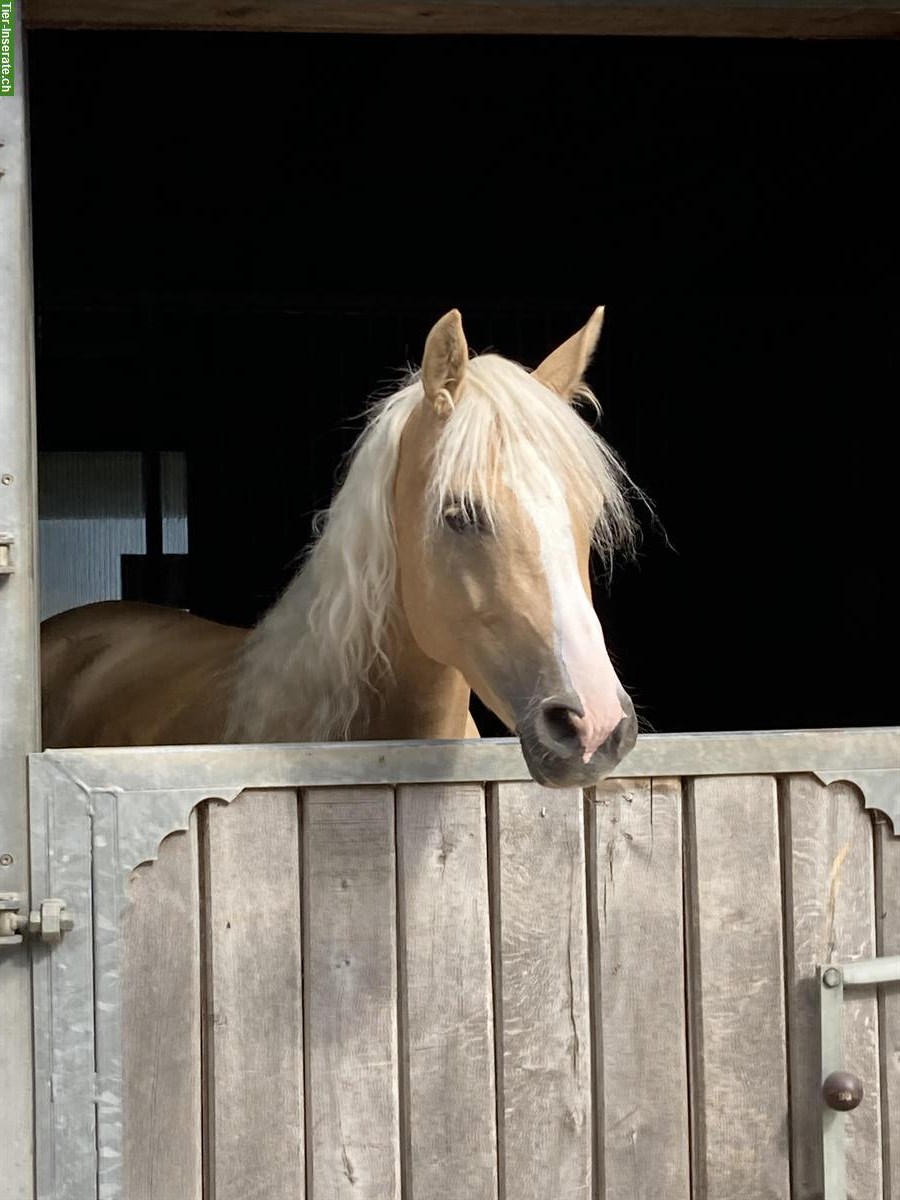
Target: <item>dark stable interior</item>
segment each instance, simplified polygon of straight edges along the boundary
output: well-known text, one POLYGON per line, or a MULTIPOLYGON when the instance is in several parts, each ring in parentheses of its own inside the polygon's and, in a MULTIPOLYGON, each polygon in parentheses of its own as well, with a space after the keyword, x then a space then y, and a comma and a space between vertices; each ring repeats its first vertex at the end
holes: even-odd
MULTIPOLYGON (((142 590, 222 621, 251 624, 278 595, 309 538, 311 514, 327 502, 369 396, 419 357, 427 328, 452 305, 461 308, 472 349, 492 348, 532 366, 604 302, 607 324, 589 379, 604 406, 602 430, 653 502, 663 530, 641 508, 641 553, 596 582, 596 600, 616 663, 649 728, 664 731, 897 724, 896 529, 898 350, 896 146, 900 145, 897 43, 391 37, 41 32, 29 36, 40 448, 111 449, 187 452, 189 556, 163 587, 163 564, 149 561, 142 590)), ((148 554, 160 556, 148 471, 148 554)))

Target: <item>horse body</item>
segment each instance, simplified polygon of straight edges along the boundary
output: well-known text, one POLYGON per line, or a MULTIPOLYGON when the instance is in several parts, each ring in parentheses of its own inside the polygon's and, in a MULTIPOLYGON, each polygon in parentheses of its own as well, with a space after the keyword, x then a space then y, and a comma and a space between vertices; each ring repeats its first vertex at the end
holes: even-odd
MULTIPOLYGON (((250 631, 213 622, 182 611, 144 603, 107 601, 63 612, 42 623, 41 638, 43 740, 45 747, 216 744, 226 740, 236 681, 250 631)), ((390 696, 380 695, 376 713, 358 719, 350 735, 363 740, 393 740, 478 737, 478 730, 468 711, 469 689, 458 672, 436 672, 429 689, 423 668, 414 655, 398 646, 394 656, 397 668, 390 696)), ((290 689, 279 720, 261 740, 291 742, 310 740, 302 704, 290 705, 290 689)))
POLYGON ((637 735, 633 706, 614 671, 591 599, 588 562, 593 547, 606 554, 631 534, 630 514, 621 485, 627 479, 613 454, 574 409, 574 402, 589 395, 582 378, 600 333, 602 310, 533 372, 492 354, 470 360, 458 312, 452 310, 434 326, 426 342, 421 373, 379 405, 355 448, 349 469, 302 569, 254 631, 234 629, 175 610, 119 601, 93 605, 53 617, 42 626, 42 695, 45 745, 52 746, 452 738, 478 736, 468 710, 472 690, 518 735, 533 778, 550 786, 589 786, 605 775, 629 751, 637 735))
POLYGON ((184 744, 211 744, 223 741, 231 682, 239 650, 246 640, 247 632, 211 622, 181 611, 147 604, 112 601, 66 611, 42 623, 41 633, 42 715, 44 745, 51 747, 184 744))

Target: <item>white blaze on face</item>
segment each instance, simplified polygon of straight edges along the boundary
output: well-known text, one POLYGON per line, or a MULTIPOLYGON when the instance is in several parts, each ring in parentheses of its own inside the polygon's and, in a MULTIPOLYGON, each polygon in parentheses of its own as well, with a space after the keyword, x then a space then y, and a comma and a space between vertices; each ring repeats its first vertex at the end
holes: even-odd
POLYGON ((556 652, 585 713, 582 718, 573 717, 572 722, 580 736, 584 762, 588 763, 625 716, 620 699, 620 684, 608 654, 601 626, 582 583, 568 506, 557 483, 548 483, 543 496, 518 497, 537 531, 541 560, 550 596, 556 652))

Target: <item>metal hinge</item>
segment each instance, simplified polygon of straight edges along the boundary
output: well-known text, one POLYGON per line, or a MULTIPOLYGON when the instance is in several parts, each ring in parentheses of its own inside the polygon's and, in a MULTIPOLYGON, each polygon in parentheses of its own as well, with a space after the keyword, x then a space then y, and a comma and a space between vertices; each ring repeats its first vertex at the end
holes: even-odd
POLYGON ((66 902, 60 899, 49 898, 42 901, 38 910, 22 912, 26 897, 16 893, 0 893, 0 947, 21 944, 25 937, 33 937, 43 942, 52 944, 61 941, 63 934, 72 930, 74 923, 73 919, 66 911, 66 902))
POLYGON ((4 532, 0 532, 0 577, 11 574, 15 572, 15 567, 12 556, 13 547, 15 546, 15 540, 12 534, 4 532))

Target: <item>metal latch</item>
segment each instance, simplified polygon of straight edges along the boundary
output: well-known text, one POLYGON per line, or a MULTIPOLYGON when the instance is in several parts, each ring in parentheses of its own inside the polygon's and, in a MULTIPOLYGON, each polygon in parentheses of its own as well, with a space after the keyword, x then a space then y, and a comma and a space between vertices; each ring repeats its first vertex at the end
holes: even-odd
POLYGON ((74 926, 73 918, 66 912, 66 902, 60 899, 49 898, 42 901, 38 910, 22 913, 24 897, 16 893, 0 893, 0 947, 20 944, 26 936, 34 937, 45 943, 51 944, 60 942, 63 934, 72 930, 74 926))
POLYGON ((845 1114, 859 1106, 863 1099, 863 1085, 857 1076, 846 1069, 843 1059, 843 1006, 845 989, 900 981, 900 956, 885 956, 877 958, 817 967, 820 1000, 821 1092, 823 1102, 821 1144, 824 1191, 822 1200, 847 1200, 845 1150, 845 1114))
POLYGON ((0 576, 11 574, 15 572, 15 567, 12 560, 12 551, 15 544, 15 540, 12 534, 4 532, 0 532, 0 576))

